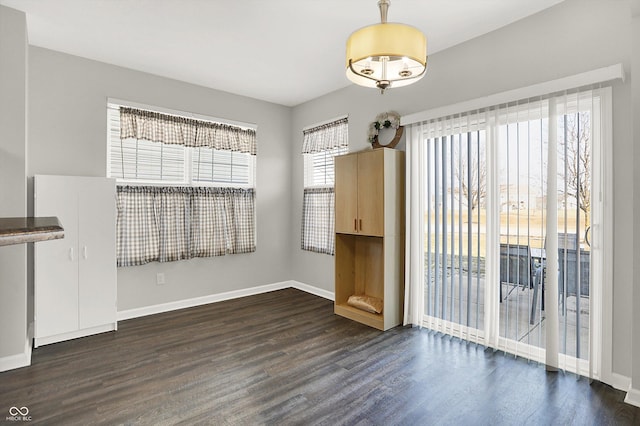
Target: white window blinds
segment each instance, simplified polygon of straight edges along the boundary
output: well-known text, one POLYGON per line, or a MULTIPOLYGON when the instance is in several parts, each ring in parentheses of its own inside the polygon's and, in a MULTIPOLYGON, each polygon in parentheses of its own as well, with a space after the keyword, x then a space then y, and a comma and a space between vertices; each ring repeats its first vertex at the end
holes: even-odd
POLYGON ((348 147, 339 147, 331 150, 308 154, 304 154, 304 188, 332 186, 334 185, 334 156, 341 155, 348 153, 348 147))
POLYGON ((200 182, 234 184, 244 185, 252 181, 253 175, 251 156, 245 153, 219 150, 199 147, 193 149, 192 158, 193 181, 200 182))
MULTIPOLYGON (((226 137, 225 142, 219 145, 220 149, 208 145, 186 146, 180 143, 166 143, 167 140, 172 141, 179 140, 175 123, 170 123, 172 132, 157 130, 153 132, 147 131, 146 136, 157 141, 125 136, 136 133, 132 130, 122 133, 121 106, 114 104, 109 104, 107 109, 109 130, 108 150, 109 154, 108 167, 108 176, 116 178, 121 183, 142 183, 178 185, 251 187, 255 186, 255 172, 256 156, 248 152, 234 151, 221 148, 226 146, 233 147, 229 141, 234 137, 226 137)), ((214 131, 208 127, 207 131, 210 135, 214 131)), ((138 120, 134 123, 144 127, 138 120)), ((253 145, 245 143, 248 149, 253 145)), ((193 130, 194 135, 199 132, 193 130)))
POLYGON ((108 109, 109 133, 109 152, 110 156, 109 167, 109 176, 126 181, 165 182, 186 183, 185 167, 186 149, 183 145, 172 145, 132 138, 120 139, 121 126, 119 108, 111 105, 108 109))

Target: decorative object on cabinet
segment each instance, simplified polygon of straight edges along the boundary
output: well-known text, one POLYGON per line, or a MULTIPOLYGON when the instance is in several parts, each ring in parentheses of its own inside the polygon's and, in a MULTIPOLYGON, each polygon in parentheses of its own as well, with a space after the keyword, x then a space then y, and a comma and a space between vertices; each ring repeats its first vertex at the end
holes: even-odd
POLYGON ((379 114, 373 122, 369 125, 368 139, 374 149, 385 147, 390 148, 394 148, 399 142, 403 133, 404 127, 400 125, 400 115, 396 112, 390 111, 388 112, 379 114), (380 131, 385 129, 395 130, 395 134, 392 140, 387 144, 380 144, 380 131))
POLYGON ((117 329, 115 227, 116 214, 115 195, 115 179, 92 177, 77 177, 36 175, 34 179, 34 214, 41 216, 57 216, 65 229, 65 238, 34 246, 34 279, 35 347, 56 342, 117 329))
POLYGON ((382 148, 335 157, 336 234, 335 251, 335 296, 334 313, 355 320, 381 330, 386 330, 402 323, 404 284, 404 152, 382 148), (368 306, 361 302, 368 302, 368 306))

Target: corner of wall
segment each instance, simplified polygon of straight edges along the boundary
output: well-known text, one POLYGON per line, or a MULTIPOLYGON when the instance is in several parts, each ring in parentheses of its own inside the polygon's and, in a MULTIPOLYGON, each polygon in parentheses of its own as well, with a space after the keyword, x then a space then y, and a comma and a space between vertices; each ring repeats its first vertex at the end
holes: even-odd
POLYGON ((626 396, 624 400, 625 403, 636 406, 636 407, 640 407, 640 390, 632 388, 629 388, 629 389, 626 396))
MULTIPOLYGON (((24 12, 0 5, 0 94, 0 131, 2 135, 0 144, 0 217, 23 217, 27 215, 26 165, 27 121, 27 78, 28 46, 26 16, 24 12)), ((23 345, 23 339, 28 335, 27 308, 27 251, 25 245, 14 245, 0 248, 0 325, 0 371, 28 365, 30 360, 29 351, 23 345)))
MULTIPOLYGON (((631 357, 632 361, 631 370, 631 382, 625 399, 627 403, 640 407, 640 277, 638 273, 640 269, 640 221, 637 213, 640 208, 640 170, 636 167, 633 175, 634 187, 633 204, 634 216, 633 228, 634 244, 633 248, 634 270, 634 281, 632 285, 632 315, 631 328, 632 346, 631 357)), ((632 116, 637 117, 640 111, 640 0, 634 0, 631 5, 632 31, 631 71, 632 103, 632 116)), ((634 158, 636 164, 640 158, 640 122, 634 120, 632 132, 634 141, 634 158)))
POLYGON ((293 280, 289 282, 291 282, 291 287, 295 288, 320 297, 333 301, 335 300, 335 296, 334 292, 332 292, 313 286, 300 282, 293 280))
POLYGON ((11 370, 32 365, 31 364, 32 347, 33 337, 33 323, 31 323, 26 337, 25 344, 23 352, 13 355, 7 356, 0 358, 0 372, 11 370))

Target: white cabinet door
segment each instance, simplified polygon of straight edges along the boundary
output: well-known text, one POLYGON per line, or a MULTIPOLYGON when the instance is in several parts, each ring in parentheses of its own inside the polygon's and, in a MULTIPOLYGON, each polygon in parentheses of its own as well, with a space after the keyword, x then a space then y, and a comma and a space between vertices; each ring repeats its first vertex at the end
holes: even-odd
POLYGON ((47 343, 113 329, 103 327, 116 324, 116 269, 115 236, 116 204, 115 199, 115 180, 102 178, 54 176, 36 176, 34 181, 35 211, 36 216, 58 216, 64 228, 64 238, 35 245, 35 327, 36 347, 39 341, 47 343))
POLYGON ((74 182, 64 177, 56 177, 44 179, 36 177, 34 187, 35 198, 34 209, 36 216, 54 216, 58 217, 64 229, 64 238, 48 241, 44 244, 35 244, 34 270, 35 286, 35 337, 50 336, 78 329, 78 317, 78 200, 74 182))
POLYGON ((79 254, 79 323, 80 328, 87 328, 116 322, 116 259, 115 236, 116 215, 115 194, 115 181, 110 179, 85 179, 80 182, 79 192, 79 254))

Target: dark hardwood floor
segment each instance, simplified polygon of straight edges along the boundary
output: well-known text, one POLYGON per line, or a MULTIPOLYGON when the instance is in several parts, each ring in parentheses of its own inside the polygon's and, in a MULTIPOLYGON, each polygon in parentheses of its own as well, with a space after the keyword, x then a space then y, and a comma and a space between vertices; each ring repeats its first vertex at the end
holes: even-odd
POLYGON ((217 425, 288 424, 428 425, 435 424, 467 425, 526 424, 535 425, 640 424, 640 409, 623 403, 624 393, 570 374, 545 372, 542 366, 421 329, 398 327, 384 333, 334 315, 332 302, 291 288, 260 295, 120 322, 118 331, 37 348, 33 353, 32 366, 0 374, 0 423, 17 424, 6 420, 10 407, 28 407, 33 424, 213 424, 217 425))

